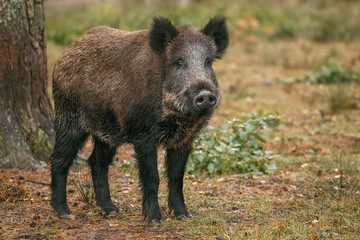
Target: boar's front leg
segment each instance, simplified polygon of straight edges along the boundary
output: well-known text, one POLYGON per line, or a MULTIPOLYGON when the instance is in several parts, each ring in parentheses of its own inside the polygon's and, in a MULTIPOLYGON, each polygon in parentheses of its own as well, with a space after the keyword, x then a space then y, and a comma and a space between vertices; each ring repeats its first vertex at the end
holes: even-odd
POLYGON ((172 149, 166 149, 166 163, 168 182, 169 194, 168 203, 170 214, 173 210, 176 217, 181 220, 187 218, 192 218, 192 215, 187 211, 184 200, 183 191, 183 181, 184 173, 186 165, 189 155, 191 151, 191 147, 186 148, 172 149))
MULTIPOLYGON (((51 198, 51 205, 55 211, 59 216, 70 214, 70 211, 67 202, 66 191, 66 187, 68 172, 71 165, 79 149, 82 147, 88 136, 88 134, 81 130, 80 126, 76 119, 69 119, 65 117, 61 116, 57 116, 55 123, 56 136, 55 140, 55 144, 53 152, 50 157, 51 169, 51 187, 52 191, 51 198)), ((74 116, 77 117, 77 115, 73 114, 70 116, 74 116)))
POLYGON ((158 202, 158 196, 159 180, 160 182, 157 166, 157 148, 151 144, 137 143, 139 144, 134 144, 135 155, 137 162, 139 173, 140 183, 142 190, 143 197, 142 202, 144 220, 148 220, 150 222, 155 224, 159 223, 162 219, 158 202))
POLYGON ((117 207, 113 203, 110 197, 110 193, 108 181, 108 174, 109 166, 111 163, 116 151, 116 148, 112 147, 105 143, 95 138, 94 148, 92 153, 88 160, 88 162, 91 168, 92 176, 95 192, 95 196, 97 205, 104 211, 106 216, 112 212, 118 213, 119 211, 117 207))

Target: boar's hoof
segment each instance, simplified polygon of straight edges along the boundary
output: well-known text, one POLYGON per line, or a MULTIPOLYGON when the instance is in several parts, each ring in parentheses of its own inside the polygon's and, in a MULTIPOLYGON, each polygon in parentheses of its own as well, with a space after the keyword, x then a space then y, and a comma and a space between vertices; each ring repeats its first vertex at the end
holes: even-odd
POLYGON ((184 214, 176 216, 176 219, 179 220, 183 221, 184 220, 189 219, 194 217, 190 214, 188 213, 186 214, 184 216, 184 214))
POLYGON ((179 209, 179 207, 176 211, 174 208, 170 203, 169 208, 169 216, 173 211, 175 216, 177 218, 175 219, 181 220, 190 219, 188 218, 193 218, 193 217, 187 210, 185 206, 179 209))
POLYGON ((101 210, 102 210, 105 216, 113 215, 118 216, 120 215, 120 211, 119 211, 118 207, 117 207, 113 204, 107 204, 109 205, 101 206, 101 210))
POLYGON ((54 203, 50 205, 52 206, 54 211, 58 216, 58 217, 62 218, 67 217, 67 215, 71 214, 71 212, 67 204, 63 205, 55 204, 54 203))
POLYGON ((160 214, 160 217, 154 218, 150 218, 146 216, 145 215, 143 220, 146 222, 146 221, 151 224, 156 225, 157 225, 164 221, 165 220, 160 214))
POLYGON ((156 225, 160 224, 161 221, 160 221, 156 219, 152 219, 151 222, 152 225, 156 225))

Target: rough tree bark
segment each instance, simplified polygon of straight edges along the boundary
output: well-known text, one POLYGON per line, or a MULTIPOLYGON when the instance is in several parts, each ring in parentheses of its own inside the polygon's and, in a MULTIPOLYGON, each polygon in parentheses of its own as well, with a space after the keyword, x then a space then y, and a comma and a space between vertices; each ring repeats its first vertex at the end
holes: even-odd
POLYGON ((43 162, 47 161, 53 142, 53 135, 52 110, 47 91, 47 69, 45 33, 45 21, 43 4, 43 0, 0 0, 0 167, 16 167, 24 169, 33 169, 40 168, 43 162))

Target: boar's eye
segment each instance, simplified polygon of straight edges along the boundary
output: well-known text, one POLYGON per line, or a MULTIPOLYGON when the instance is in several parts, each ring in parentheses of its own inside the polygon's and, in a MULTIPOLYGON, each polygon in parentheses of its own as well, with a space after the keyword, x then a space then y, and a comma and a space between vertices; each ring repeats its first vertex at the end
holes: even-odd
POLYGON ((185 66, 185 64, 184 60, 180 58, 181 59, 179 59, 175 61, 175 65, 177 68, 181 68, 185 66))
POLYGON ((205 63, 205 67, 212 67, 213 60, 209 58, 206 58, 205 63))

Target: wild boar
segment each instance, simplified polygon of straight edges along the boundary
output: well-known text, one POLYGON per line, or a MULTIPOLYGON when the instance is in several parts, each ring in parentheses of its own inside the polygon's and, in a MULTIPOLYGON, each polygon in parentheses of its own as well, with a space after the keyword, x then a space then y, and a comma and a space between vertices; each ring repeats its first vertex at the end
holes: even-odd
POLYGON ((142 201, 144 219, 157 224, 162 218, 158 202, 159 176, 157 166, 157 149, 162 146, 166 152, 165 158, 169 189, 168 206, 178 219, 182 219, 192 217, 185 205, 183 193, 183 180, 186 163, 191 152, 193 142, 201 130, 207 123, 220 101, 220 91, 212 66, 213 61, 222 56, 230 41, 224 17, 213 17, 201 30, 188 25, 175 27, 168 18, 155 17, 150 30, 128 32, 102 26, 92 29, 64 50, 55 64, 53 72, 53 92, 55 108, 55 145, 50 158, 51 166, 51 187, 52 191, 51 206, 60 215, 70 213, 66 198, 66 186, 68 171, 79 150, 91 134, 94 141, 94 149, 88 160, 91 170, 95 193, 96 202, 106 214, 119 211, 110 198, 108 179, 108 170, 118 146, 128 143, 134 146, 140 181, 143 196, 142 201))

